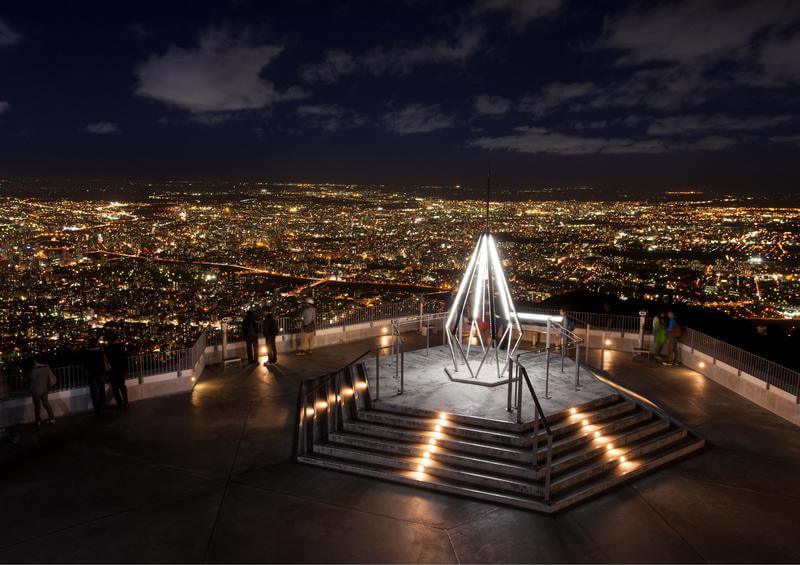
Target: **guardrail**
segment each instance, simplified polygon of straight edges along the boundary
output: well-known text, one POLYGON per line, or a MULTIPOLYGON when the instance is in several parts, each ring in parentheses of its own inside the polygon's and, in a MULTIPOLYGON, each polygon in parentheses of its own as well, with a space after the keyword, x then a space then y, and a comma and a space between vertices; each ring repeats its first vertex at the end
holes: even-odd
MULTIPOLYGON (((207 336, 203 331, 191 348, 185 348, 164 352, 156 352, 132 355, 127 358, 127 367, 126 380, 137 380, 141 384, 146 377, 174 373, 179 377, 186 371, 191 372, 204 355, 207 344, 207 336)), ((51 368, 57 379, 56 384, 50 388, 51 392, 55 392, 88 386, 87 374, 83 365, 79 364, 51 368)), ((29 394, 29 381, 27 376, 22 370, 18 369, 0 377, 0 399, 25 396, 29 394)))
POLYGON ((694 352, 695 350, 710 356, 713 364, 720 362, 724 363, 736 370, 739 376, 744 373, 763 381, 768 385, 777 387, 796 396, 800 396, 800 372, 781 365, 698 331, 687 328, 682 336, 680 341, 694 352))

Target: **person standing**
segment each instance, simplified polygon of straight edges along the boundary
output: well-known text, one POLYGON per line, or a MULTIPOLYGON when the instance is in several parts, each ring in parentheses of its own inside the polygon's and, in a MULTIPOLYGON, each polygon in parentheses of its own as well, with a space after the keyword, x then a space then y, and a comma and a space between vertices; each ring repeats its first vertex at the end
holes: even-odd
POLYGON ((254 311, 251 308, 246 314, 243 321, 242 331, 246 346, 248 362, 250 364, 256 363, 258 356, 258 330, 257 323, 254 311))
POLYGON ((653 338, 651 346, 651 353, 655 356, 657 360, 661 360, 661 352, 667 340, 667 332, 665 322, 665 313, 660 313, 653 318, 652 328, 653 338))
POLYGON ((271 310, 267 310, 265 318, 263 322, 263 331, 267 348, 268 358, 264 365, 277 363, 277 357, 276 338, 279 332, 278 324, 271 310))
POLYGON ((83 365, 86 372, 94 411, 98 416, 104 408, 106 395, 105 384, 105 380, 106 374, 110 367, 108 360, 103 349, 99 347, 99 340, 95 340, 90 347, 84 350, 82 355, 83 359, 83 365))
POLYGON ((126 385, 127 363, 128 356, 125 345, 116 334, 112 333, 108 337, 108 344, 105 351, 110 367, 109 374, 109 378, 116 405, 118 410, 128 409, 128 394, 126 385))
POLYGON ((55 424, 54 412, 48 400, 48 395, 50 387, 56 385, 56 378, 49 365, 37 357, 33 359, 33 368, 29 371, 30 390, 34 407, 35 423, 37 427, 41 425, 41 407, 44 406, 48 416, 48 424, 55 424))
POLYGON ((316 328, 316 311, 313 298, 305 298, 305 303, 300 312, 302 326, 301 331, 301 347, 297 354, 312 354, 315 340, 316 328))
POLYGON ((678 342, 682 334, 682 326, 673 312, 669 311, 667 315, 668 322, 666 330, 667 336, 667 359, 663 364, 670 365, 678 365, 679 363, 677 359, 678 349, 678 342))

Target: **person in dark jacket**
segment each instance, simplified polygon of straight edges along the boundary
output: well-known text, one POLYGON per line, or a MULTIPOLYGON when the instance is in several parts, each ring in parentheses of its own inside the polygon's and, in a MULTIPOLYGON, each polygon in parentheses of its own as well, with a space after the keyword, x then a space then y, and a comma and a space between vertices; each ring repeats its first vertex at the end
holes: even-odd
POLYGON ((258 327, 256 317, 254 312, 251 308, 246 314, 243 320, 242 332, 246 345, 248 363, 252 364, 257 362, 258 354, 258 327))
POLYGON ((128 354, 124 342, 121 341, 116 334, 110 333, 107 338, 108 344, 105 349, 105 353, 109 363, 110 369, 108 373, 109 379, 116 404, 118 410, 128 409, 128 394, 125 382, 126 378, 128 354))
POLYGON ((82 355, 83 365, 86 372, 88 384, 89 385, 94 412, 99 415, 102 411, 104 407, 106 394, 105 385, 105 379, 108 368, 108 361, 104 351, 99 345, 99 341, 95 340, 89 348, 83 350, 82 355))
POLYGON ((277 355, 276 338, 279 332, 278 324, 271 310, 267 310, 265 318, 263 322, 263 331, 265 338, 267 348, 268 358, 264 365, 277 363, 277 355))
POLYGON ((55 384, 56 378, 49 365, 39 358, 34 358, 33 363, 33 367, 29 373, 30 388, 34 409, 35 419, 35 423, 37 427, 41 425, 41 407, 43 405, 48 415, 48 424, 55 424, 54 412, 48 400, 48 395, 50 387, 55 384))

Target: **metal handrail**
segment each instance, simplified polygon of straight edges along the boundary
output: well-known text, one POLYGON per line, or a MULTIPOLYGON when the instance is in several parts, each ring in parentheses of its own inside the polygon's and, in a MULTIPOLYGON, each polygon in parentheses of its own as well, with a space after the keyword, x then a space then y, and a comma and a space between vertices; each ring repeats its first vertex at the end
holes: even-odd
POLYGON ((315 378, 324 378, 324 380, 319 383, 312 389, 306 392, 306 396, 308 396, 324 386, 339 373, 344 371, 357 363, 374 350, 368 349, 351 362, 335 370, 328 373, 327 372, 325 377, 319 376, 315 378))
MULTIPOLYGON (((553 441, 554 435, 536 394, 526 369, 517 359, 516 366, 517 394, 517 422, 521 424, 522 398, 522 380, 524 379, 534 403, 534 423, 532 441, 532 460, 534 469, 539 470, 539 429, 540 421, 543 426, 547 441, 544 477, 545 481, 543 495, 545 502, 549 502, 552 470, 553 441)), ((509 387, 514 373, 510 364, 509 371, 509 387)))

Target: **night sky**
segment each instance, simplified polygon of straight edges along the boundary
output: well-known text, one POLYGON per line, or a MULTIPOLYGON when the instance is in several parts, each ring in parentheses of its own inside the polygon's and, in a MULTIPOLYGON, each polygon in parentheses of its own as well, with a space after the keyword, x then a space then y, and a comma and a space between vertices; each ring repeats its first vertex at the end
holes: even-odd
POLYGON ((500 184, 529 187, 582 185, 648 191, 689 188, 760 193, 800 192, 800 2, 709 0, 657 3, 595 2, 569 0, 441 2, 405 1, 327 2, 203 1, 51 2, 29 1, 0 3, 0 175, 51 178, 244 179, 481 185, 489 157, 500 184))

